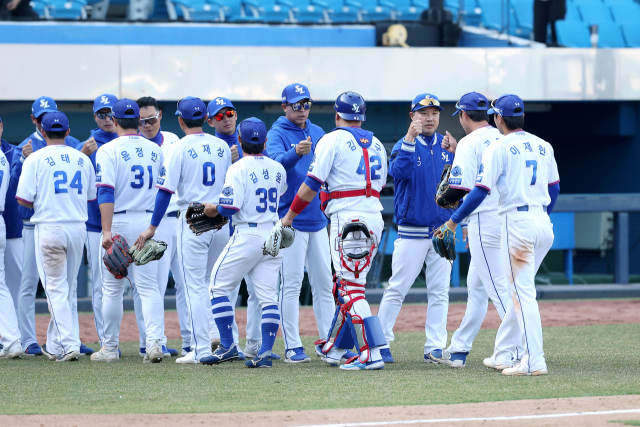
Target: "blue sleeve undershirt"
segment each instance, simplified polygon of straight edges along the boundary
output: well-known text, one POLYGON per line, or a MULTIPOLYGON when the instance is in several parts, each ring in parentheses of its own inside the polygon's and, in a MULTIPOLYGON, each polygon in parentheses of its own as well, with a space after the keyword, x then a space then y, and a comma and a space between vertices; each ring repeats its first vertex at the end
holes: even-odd
POLYGON ((550 186, 549 187, 549 194, 551 198, 551 202, 550 203, 547 207, 547 212, 549 215, 552 211, 555 205, 558 196, 560 192, 560 187, 559 182, 555 184, 550 186))
POLYGON ((114 189, 110 187, 106 187, 102 186, 98 188, 98 203, 99 205, 107 203, 114 203, 114 189))
POLYGON ((227 217, 232 217, 235 213, 236 215, 237 211, 232 209, 226 208, 220 205, 218 205, 217 209, 219 214, 222 216, 227 217))
POLYGON ((309 188, 316 192, 318 192, 319 191, 322 184, 317 180, 309 176, 307 176, 304 182, 309 188))
POLYGON ((455 223, 459 223, 465 218, 478 208, 489 192, 486 188, 476 186, 466 197, 463 203, 451 217, 452 221, 455 223))
POLYGON ((151 221, 151 225, 157 227, 160 223, 166 212, 169 205, 172 194, 165 190, 159 188, 156 198, 155 205, 151 221))

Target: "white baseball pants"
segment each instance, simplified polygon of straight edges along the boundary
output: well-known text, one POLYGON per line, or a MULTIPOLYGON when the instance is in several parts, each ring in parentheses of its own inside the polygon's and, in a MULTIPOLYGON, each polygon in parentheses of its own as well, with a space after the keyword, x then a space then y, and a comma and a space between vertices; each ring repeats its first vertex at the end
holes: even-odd
POLYGON ((37 224, 35 228, 36 260, 41 281, 46 294, 51 317, 47 333, 47 351, 51 354, 66 354, 70 352, 80 350, 80 343, 76 293, 77 277, 81 262, 86 238, 86 226, 84 222, 61 222, 53 224, 37 224))
MULTIPOLYGON (((539 267, 554 241, 553 226, 547 213, 538 207, 525 212, 515 210, 507 213, 502 214, 502 225, 501 248, 502 260, 509 285, 509 296, 507 310, 498 332, 503 333, 503 329, 507 328, 512 336, 503 342, 509 343, 518 339, 515 335, 515 323, 519 325, 521 336, 524 340, 524 353, 520 363, 530 372, 546 368, 543 349, 543 338, 540 314, 538 304, 536 300, 535 277, 539 267)), ((511 355, 509 348, 496 348, 496 362, 508 362, 511 355)))
MULTIPOLYGON (((254 289, 253 283, 249 277, 245 275, 244 279, 247 287, 248 294, 247 305, 246 343, 247 346, 255 345, 262 341, 261 327, 262 317, 262 310, 260 307, 259 301, 254 289)), ((233 294, 230 298, 231 303, 235 305, 235 303, 232 298, 233 294)), ((236 336, 234 334, 234 340, 237 341, 236 336)), ((234 317, 234 326, 235 324, 235 315, 234 317)))
MULTIPOLYGON (((6 255, 5 251, 7 246, 6 232, 4 219, 0 214, 0 336, 3 346, 8 349, 15 342, 20 340, 20 333, 17 319, 15 303, 5 279, 5 261, 6 255)), ((9 239, 13 241, 18 239, 9 239)))
MULTIPOLYGON (((147 264, 139 266, 132 264, 128 267, 128 272, 141 299, 148 347, 151 341, 162 340, 164 315, 162 298, 158 282, 158 262, 151 262, 147 264)), ((120 325, 123 318, 123 293, 128 282, 127 279, 116 279, 102 264, 103 292, 103 307, 102 311, 104 320, 105 341, 103 345, 112 347, 119 346, 120 325)), ((114 214, 112 228, 112 235, 121 235, 130 245, 134 244, 140 233, 146 229, 151 219, 151 214, 143 211, 127 211, 126 213, 114 214)), ((104 254, 104 248, 100 253, 100 259, 104 254)))
POLYGON ((6 246, 4 255, 5 277, 6 283, 13 299, 15 308, 17 313, 18 307, 22 273, 24 244, 22 238, 12 238, 10 239, 6 239, 6 246))
POLYGON ((451 269, 451 263, 438 255, 433 248, 431 239, 424 238, 418 239, 399 238, 395 240, 392 261, 392 275, 385 290, 380 306, 378 314, 387 343, 394 341, 393 329, 404 299, 421 271, 423 263, 427 266, 425 276, 428 300, 426 322, 425 326, 426 338, 424 349, 424 355, 436 349, 445 349, 447 342, 447 323, 451 269))
POLYGON ((291 247, 282 250, 282 266, 280 296, 280 312, 283 335, 286 349, 292 349, 302 347, 299 329, 299 299, 306 266, 313 298, 313 308, 318 330, 319 337, 326 339, 334 316, 335 304, 332 292, 333 285, 331 272, 329 239, 327 230, 323 228, 316 232, 307 232, 296 230, 296 237, 291 247))
POLYGON ((100 256, 102 240, 100 232, 87 231, 87 239, 86 244, 87 256, 91 273, 92 285, 92 305, 94 317, 94 322, 101 345, 104 341, 104 322, 102 312, 102 266, 103 262, 100 256))
MULTIPOLYGON (((453 334, 449 348, 451 353, 469 352, 486 316, 488 307, 487 300, 491 299, 499 316, 503 319, 507 308, 508 292, 508 283, 502 264, 500 251, 501 225, 500 215, 496 212, 482 212, 470 215, 468 227, 468 238, 471 261, 467 278, 467 287, 468 295, 466 311, 460 326, 453 334)), ((522 339, 517 339, 513 342, 502 342, 507 338, 517 336, 519 331, 516 326, 514 332, 505 327, 496 337, 496 347, 511 348, 514 356, 519 359, 523 350, 522 339)))
POLYGON ((23 260, 21 281, 18 306, 18 322, 21 334, 23 349, 25 349, 32 344, 37 343, 35 328, 35 299, 38 286, 38 271, 35 254, 35 245, 34 232, 35 225, 31 224, 29 225, 25 224, 23 231, 23 260))

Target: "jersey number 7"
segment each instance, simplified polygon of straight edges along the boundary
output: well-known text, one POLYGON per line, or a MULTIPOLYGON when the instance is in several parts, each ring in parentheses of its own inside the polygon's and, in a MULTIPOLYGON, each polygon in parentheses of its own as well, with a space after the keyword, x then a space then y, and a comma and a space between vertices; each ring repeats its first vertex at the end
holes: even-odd
POLYGON ((526 162, 526 166, 527 168, 531 166, 533 167, 533 171, 532 178, 530 185, 535 185, 537 178, 537 160, 527 160, 526 162))

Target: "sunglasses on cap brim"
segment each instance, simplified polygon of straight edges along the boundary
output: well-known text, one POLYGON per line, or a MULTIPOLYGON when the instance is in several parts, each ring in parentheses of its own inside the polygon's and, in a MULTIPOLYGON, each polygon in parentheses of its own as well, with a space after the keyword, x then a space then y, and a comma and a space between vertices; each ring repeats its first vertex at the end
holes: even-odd
POLYGON ((440 102, 438 100, 431 98, 426 98, 418 102, 419 105, 426 106, 440 106, 440 102))

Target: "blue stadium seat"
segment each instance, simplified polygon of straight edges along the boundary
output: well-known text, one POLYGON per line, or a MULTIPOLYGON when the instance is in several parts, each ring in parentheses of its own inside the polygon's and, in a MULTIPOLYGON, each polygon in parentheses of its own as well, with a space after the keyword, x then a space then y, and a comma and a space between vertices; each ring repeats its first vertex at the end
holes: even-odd
POLYGON ((306 1, 300 1, 296 3, 295 17, 298 22, 309 23, 327 23, 331 22, 330 15, 330 8, 329 4, 321 0, 310 0, 306 1))
POLYGON ((401 14, 401 20, 419 20, 423 11, 429 8, 429 4, 428 0, 424 1, 418 0, 394 0, 397 7, 401 14))
POLYGON ((566 11, 565 20, 570 21, 581 21, 582 19, 576 3, 573 1, 567 1, 566 6, 566 11))
POLYGON ((640 26, 635 23, 622 23, 621 29, 625 39, 627 47, 640 47, 640 26))
POLYGON ((41 19, 50 19, 51 17, 49 13, 49 8, 50 4, 48 0, 31 0, 30 5, 35 12, 39 15, 41 19))
POLYGON ((225 16, 222 2, 219 0, 170 0, 172 4, 177 5, 182 10, 183 16, 185 21, 206 21, 225 22, 225 16))
POLYGON ((295 22, 294 12, 295 8, 293 1, 287 0, 262 0, 255 2, 259 4, 260 14, 266 22, 283 22, 288 23, 295 22))
POLYGON ((87 19, 86 8, 87 4, 85 0, 49 0, 49 13, 52 19, 87 19))
POLYGON ((451 11, 454 17, 454 22, 458 22, 459 15, 463 15, 463 18, 466 25, 478 26, 482 23, 481 15, 482 11, 476 0, 445 0, 445 8, 451 11), (463 7, 460 6, 464 3, 463 7))
POLYGON ((598 47, 607 48, 620 48, 625 47, 625 42, 622 35, 619 24, 611 22, 602 22, 598 24, 598 33, 599 37, 598 42, 598 47))
POLYGON ((605 22, 612 22, 612 18, 611 13, 608 7, 604 3, 600 2, 598 3, 591 3, 581 4, 578 6, 583 22, 588 25, 599 24, 605 22))
POLYGON ((516 1, 512 3, 513 16, 515 17, 516 31, 511 34, 524 38, 529 38, 533 30, 533 2, 516 1))
POLYGON ((640 25, 640 4, 633 2, 627 3, 619 3, 611 4, 610 7, 611 13, 616 23, 620 24, 634 22, 638 25, 640 25))
POLYGON ((229 22, 264 22, 264 18, 260 11, 260 6, 256 1, 250 0, 236 0, 238 1, 226 2, 225 9, 225 19, 229 22))
POLYGON ((501 31, 506 27, 506 16, 503 20, 503 6, 506 7, 506 3, 503 4, 502 0, 479 0, 478 3, 482 11, 481 18, 482 16, 482 23, 485 28, 501 31))
POLYGON ((399 19, 400 15, 399 11, 395 3, 389 0, 359 0, 363 8, 367 13, 365 20, 374 21, 394 20, 399 19))
POLYGON ((331 13, 330 13, 332 22, 338 23, 353 22, 363 22, 365 18, 366 14, 361 3, 354 0, 327 0, 331 8, 331 13))
POLYGON ((561 20, 555 22, 557 36, 559 45, 567 47, 590 47, 590 34, 586 24, 580 21, 568 20, 561 20))

